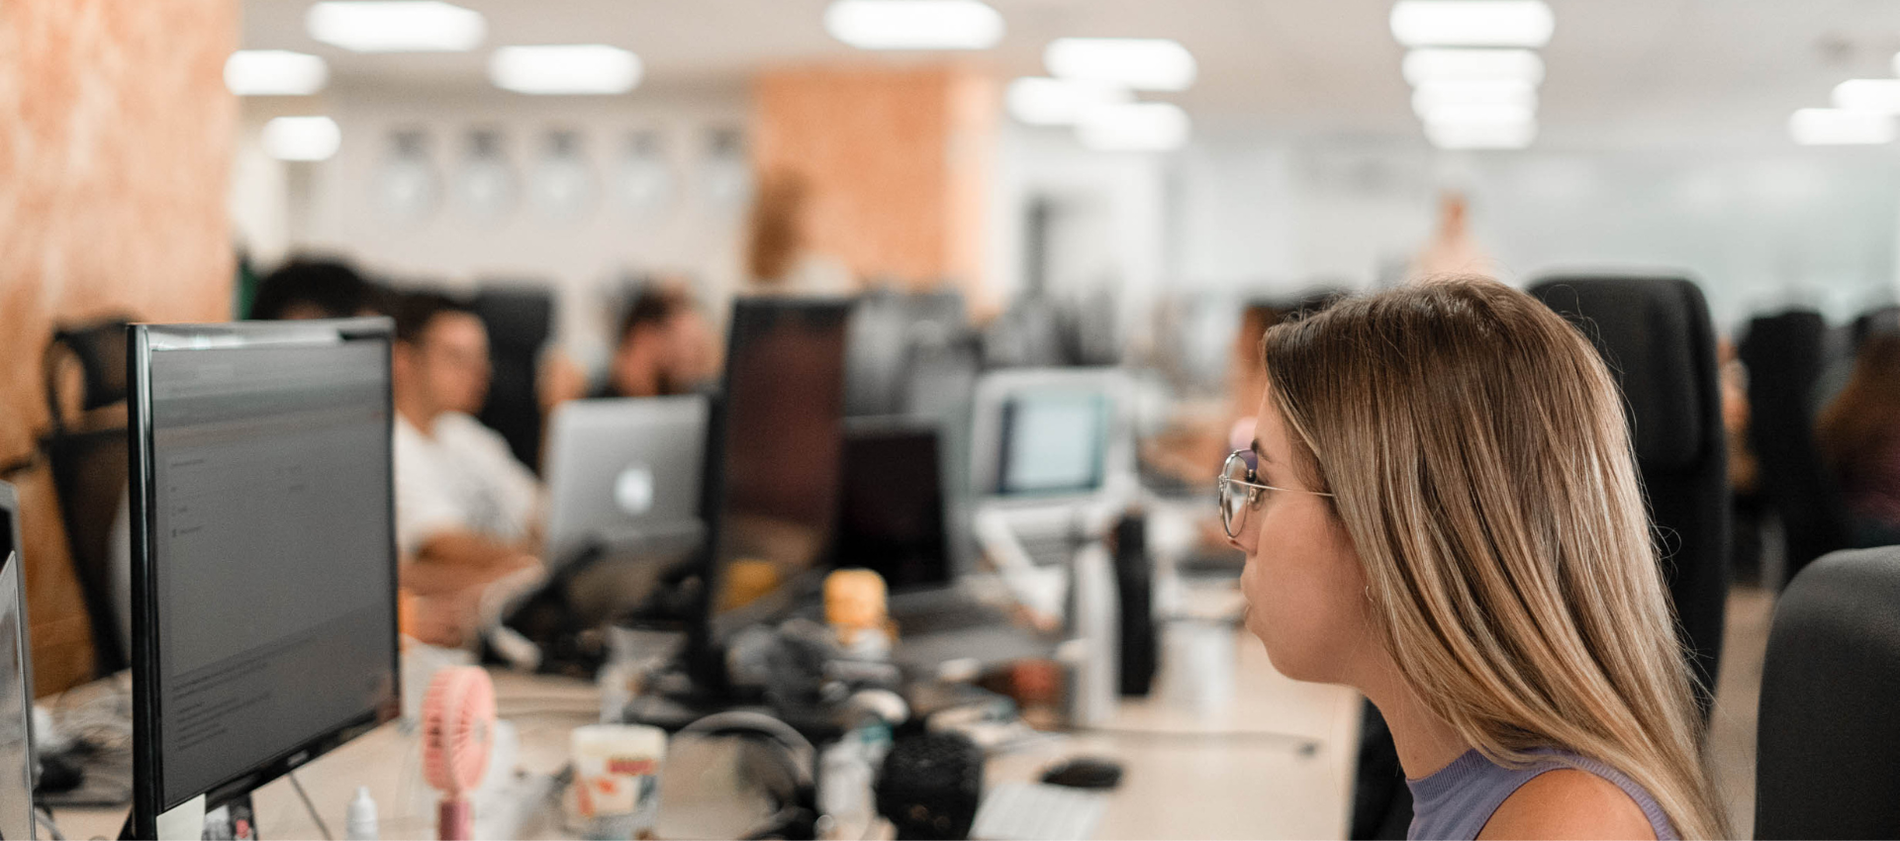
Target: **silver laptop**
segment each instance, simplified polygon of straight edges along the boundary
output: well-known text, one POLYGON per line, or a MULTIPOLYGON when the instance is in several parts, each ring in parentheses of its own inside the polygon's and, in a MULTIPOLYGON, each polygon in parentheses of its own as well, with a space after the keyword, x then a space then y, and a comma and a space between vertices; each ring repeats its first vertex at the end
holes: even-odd
POLYGON ((16 496, 12 486, 0 482, 0 840, 35 838, 33 807, 34 758, 31 728, 32 694, 16 496))
POLYGON ((553 415, 545 463, 551 496, 546 551, 550 564, 561 567, 593 547, 612 552, 666 553, 690 550, 703 539, 705 530, 700 514, 702 464, 708 420, 708 400, 702 395, 672 397, 576 400, 560 405, 553 415))

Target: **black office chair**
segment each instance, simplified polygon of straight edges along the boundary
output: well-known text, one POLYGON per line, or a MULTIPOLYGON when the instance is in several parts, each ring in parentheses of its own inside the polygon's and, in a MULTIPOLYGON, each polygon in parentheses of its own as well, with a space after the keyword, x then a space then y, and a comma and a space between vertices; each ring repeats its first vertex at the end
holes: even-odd
POLYGON ((1815 562, 1793 579, 1778 602, 1767 649, 1759 703, 1755 837, 1759 839, 1824 838, 1900 838, 1900 719, 1893 706, 1900 693, 1900 546, 1833 553, 1815 562))
POLYGON ((1576 277, 1549 277, 1531 286, 1529 292, 1578 325, 1602 354, 1616 376, 1628 406, 1638 465, 1662 551, 1664 571, 1686 646, 1695 654, 1691 664, 1701 684, 1697 698, 1706 719, 1711 708, 1721 649, 1729 574, 1730 510, 1725 432, 1722 423, 1715 337, 1705 299, 1695 283, 1680 277, 1576 277))
POLYGON ((116 317, 57 329, 46 349, 42 365, 51 426, 41 442, 51 471, 72 565, 89 615, 96 675, 112 674, 130 665, 121 630, 120 613, 114 593, 115 567, 130 560, 114 556, 110 535, 125 496, 130 469, 124 407, 127 394, 126 318, 116 317), (72 366, 80 372, 80 390, 76 400, 65 392, 72 366), (68 408, 76 402, 79 412, 69 415, 68 408))
POLYGON ((473 300, 473 307, 487 328, 493 372, 487 400, 478 417, 481 422, 501 434, 518 460, 539 473, 543 422, 538 392, 538 371, 540 352, 552 333, 553 301, 551 293, 544 288, 521 285, 497 285, 484 288, 473 300))
POLYGON ((1750 442, 1759 463, 1763 493, 1781 520, 1785 540, 1786 576, 1790 580, 1814 558, 1851 546, 1851 530, 1841 494, 1815 443, 1813 390, 1825 365, 1826 325, 1819 312, 1796 310, 1751 320, 1737 353, 1749 372, 1750 442))

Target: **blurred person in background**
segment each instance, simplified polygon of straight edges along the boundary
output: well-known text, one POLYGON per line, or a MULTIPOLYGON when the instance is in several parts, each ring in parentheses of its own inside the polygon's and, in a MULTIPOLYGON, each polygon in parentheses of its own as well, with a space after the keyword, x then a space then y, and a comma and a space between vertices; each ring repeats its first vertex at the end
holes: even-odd
POLYGON ((377 314, 382 308, 384 291, 365 279, 346 263, 334 260, 295 258, 263 278, 259 283, 248 314, 250 320, 286 320, 343 318, 377 314))
POLYGON ((1441 197, 1438 226, 1432 239, 1414 259, 1409 276, 1412 281, 1446 275, 1471 273, 1494 276, 1498 267, 1472 236, 1469 229, 1469 209, 1465 195, 1448 191, 1441 197))
POLYGON ((778 170, 762 177, 750 216, 746 258, 748 280, 742 291, 747 294, 818 295, 849 294, 857 285, 848 268, 836 259, 812 253, 810 245, 811 188, 803 176, 791 170, 778 170))
POLYGON ((1861 343, 1848 384, 1820 415, 1816 427, 1817 444, 1836 476, 1854 522, 1857 543, 1866 547, 1900 543, 1900 333, 1875 333, 1861 343))
POLYGON ((621 320, 618 339, 605 382, 593 392, 592 397, 646 397, 679 395, 693 392, 717 374, 713 332, 698 307, 682 287, 675 284, 653 284, 639 292, 621 320))
POLYGON ((540 535, 541 489, 533 474, 514 458, 504 438, 472 417, 485 400, 490 373, 487 334, 482 321, 464 304, 437 292, 419 292, 402 295, 392 306, 397 333, 391 354, 395 412, 393 449, 398 547, 404 558, 402 585, 413 597, 414 635, 426 643, 455 647, 467 644, 474 632, 493 624, 507 598, 539 582, 541 566, 535 552, 540 535))

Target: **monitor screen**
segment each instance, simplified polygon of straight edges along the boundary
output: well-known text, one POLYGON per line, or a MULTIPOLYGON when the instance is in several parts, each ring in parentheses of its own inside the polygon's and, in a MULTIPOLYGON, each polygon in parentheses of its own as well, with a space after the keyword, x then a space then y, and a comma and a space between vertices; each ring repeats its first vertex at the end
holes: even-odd
POLYGON ((850 427, 845 436, 839 522, 834 565, 838 568, 865 568, 878 572, 893 592, 950 585, 952 581, 945 526, 945 507, 937 432, 933 427, 869 424, 850 427))
POLYGON ((0 839, 30 839, 34 837, 33 798, 33 757, 31 739, 31 678, 24 610, 23 575, 12 489, 0 484, 0 839))
POLYGON ((329 747, 345 731, 391 718, 396 708, 396 576, 391 487, 391 398, 387 320, 367 320, 205 327, 134 326, 133 442, 134 528, 135 717, 143 726, 135 787, 155 799, 148 807, 164 812, 193 797, 262 783, 329 747))
POLYGON ((726 366, 723 448, 723 497, 712 609, 717 613, 753 605, 776 607, 770 597, 815 571, 835 524, 842 436, 845 330, 851 306, 849 301, 760 298, 735 301, 726 366))
POLYGON ((1005 495, 1029 495, 1091 492, 1099 488, 1103 480, 1109 401, 1102 393, 1050 391, 1015 395, 1004 404, 1002 422, 1002 444, 999 492, 1005 495))

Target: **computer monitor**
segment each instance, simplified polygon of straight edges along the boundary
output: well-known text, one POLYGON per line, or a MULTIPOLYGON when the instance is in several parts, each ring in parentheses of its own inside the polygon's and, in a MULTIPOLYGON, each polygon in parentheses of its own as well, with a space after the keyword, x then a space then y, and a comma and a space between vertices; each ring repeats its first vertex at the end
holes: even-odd
POLYGON ((763 297, 736 300, 730 322, 721 427, 706 470, 721 499, 709 586, 708 620, 714 640, 740 625, 781 613, 823 574, 822 555, 829 548, 836 517, 843 417, 845 330, 852 306, 849 300, 763 297))
POLYGON ((0 482, 0 841, 35 838, 34 795, 35 759, 31 721, 32 688, 18 516, 17 496, 10 485, 0 482))
POLYGON ((998 474, 1001 495, 1071 494, 1087 493, 1100 489, 1103 479, 1108 403, 1106 396, 1095 392, 1057 392, 1013 395, 1003 406, 1001 462, 998 474))
POLYGON ((674 397, 575 400, 561 404, 551 419, 547 461, 550 509, 545 555, 551 564, 563 565, 591 547, 620 552, 663 553, 691 550, 705 536, 700 514, 700 490, 708 415, 708 399, 700 394, 674 397))
POLYGON ((133 325, 129 334, 134 680, 134 837, 155 838, 159 816, 204 796, 207 809, 229 802, 398 714, 397 577, 391 459, 390 323, 379 319, 215 325, 133 325))
POLYGON ((837 535, 833 563, 836 568, 864 568, 879 572, 893 593, 950 586, 954 578, 947 541, 939 437, 934 425, 892 420, 866 420, 851 423, 846 429, 837 535))
POLYGON ((1031 502, 1099 498, 1132 481, 1133 457, 1126 376, 1115 369, 1021 369, 986 373, 978 383, 972 409, 972 489, 979 500, 1031 502))

